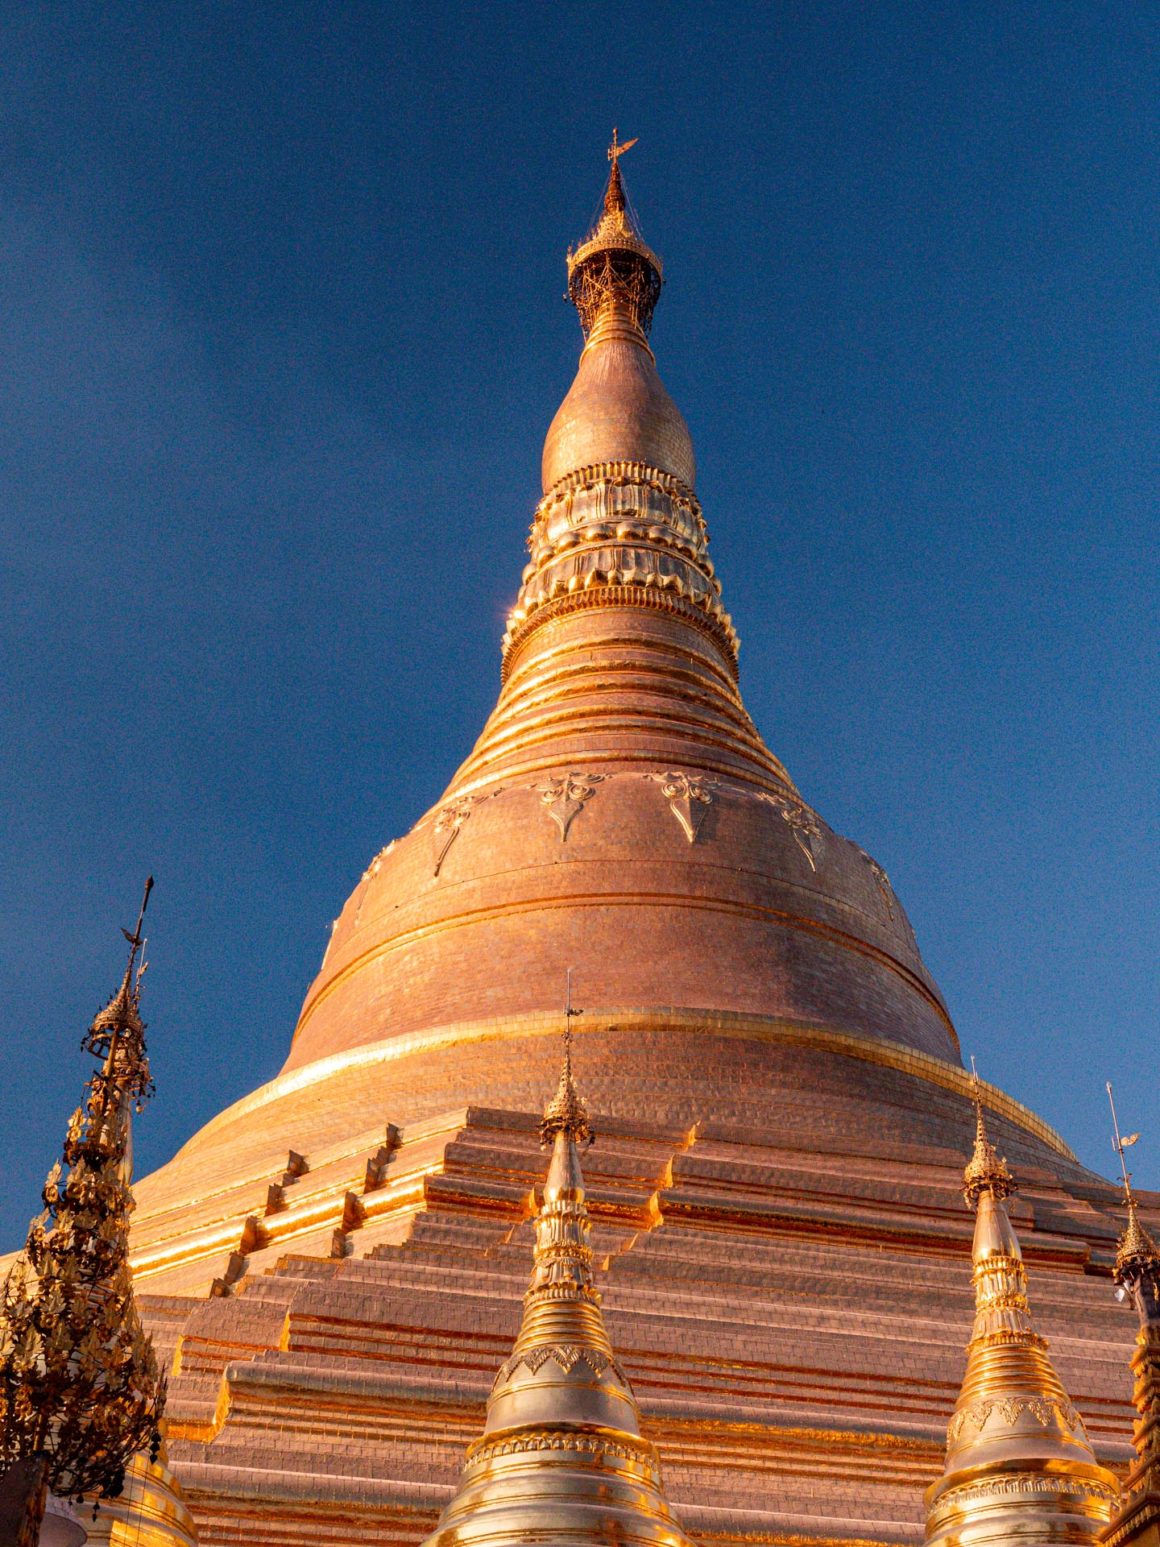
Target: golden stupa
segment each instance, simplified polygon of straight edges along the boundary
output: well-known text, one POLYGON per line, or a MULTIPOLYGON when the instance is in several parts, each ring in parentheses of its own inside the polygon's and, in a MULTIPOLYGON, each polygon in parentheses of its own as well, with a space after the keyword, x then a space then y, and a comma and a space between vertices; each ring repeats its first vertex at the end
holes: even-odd
POLYGON ((1047 1342, 1032 1326, 1023 1256, 1004 1203, 1016 1186, 1009 1168, 988 1138, 980 1102, 974 1151, 964 1174, 964 1196, 977 1213, 972 1252, 976 1310, 962 1390, 950 1421, 944 1474, 927 1493, 926 1547, 981 1547, 988 1543, 1064 1544, 1095 1542, 1120 1499, 1117 1477, 1097 1463, 1082 1420, 1049 1358, 1047 1342))
MULTIPOLYGON (((682 1529, 701 1544, 920 1544, 925 1490, 940 1476, 970 1310, 969 1233, 957 1195, 975 1112, 952 1021, 884 868, 817 814, 753 725, 740 695, 736 635, 709 552, 689 429, 661 382, 650 338, 663 270, 630 211, 616 146, 598 226, 569 257, 568 284, 586 336, 578 372, 548 430, 527 562, 504 637, 500 697, 473 750, 428 813, 371 858, 340 914, 278 1077, 223 1111, 137 1189, 133 1252, 140 1306, 169 1368, 167 1456, 205 1545, 418 1544, 456 1496, 465 1453, 484 1425, 493 1374, 518 1337, 539 1177, 529 1141, 556 1071, 560 983, 576 967, 575 1044, 602 1139, 585 1161, 585 1198, 607 1332, 682 1529)), ((980 1087, 990 1126, 1023 1180, 1012 1212, 1035 1275, 1037 1310, 1101 1466, 1130 1465, 1129 1328, 1110 1296, 1118 1199, 1041 1119, 1001 1090, 980 1087)))
POLYGON ((489 1398, 483 1436, 470 1445, 461 1483, 424 1547, 469 1547, 500 1542, 631 1542, 658 1547, 692 1547, 671 1513, 663 1491, 656 1448, 641 1437, 639 1412, 629 1381, 617 1361, 605 1329, 593 1280, 590 1229, 579 1150, 595 1136, 573 1082, 568 1028, 560 1082, 541 1123, 541 1143, 553 1149, 541 1206, 535 1221, 534 1269, 514 1350, 499 1370, 489 1398))

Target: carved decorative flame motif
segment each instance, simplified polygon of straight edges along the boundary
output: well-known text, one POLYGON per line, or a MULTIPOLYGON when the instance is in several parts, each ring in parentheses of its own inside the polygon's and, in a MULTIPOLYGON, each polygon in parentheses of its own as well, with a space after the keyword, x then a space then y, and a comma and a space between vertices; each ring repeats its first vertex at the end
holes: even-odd
POLYGON ((1074 1434, 1086 1437, 1086 1432, 1080 1414, 1071 1403, 1054 1402, 1038 1397, 1032 1398, 991 1399, 958 1411, 948 1425, 948 1443, 957 1440, 965 1427, 969 1424, 980 1431, 994 1412, 998 1412, 1005 1424, 1012 1425, 1022 1412, 1029 1412, 1045 1430, 1053 1421, 1059 1422, 1074 1434))
POLYGON ((367 868, 363 873, 361 878, 363 882, 367 882, 379 873, 383 859, 396 847, 393 839, 376 854, 367 868))
POLYGON ((822 829, 816 817, 805 807, 768 794, 763 793, 760 797, 775 808, 790 827, 798 847, 815 873, 824 845, 822 829))
POLYGON ((454 801, 440 810, 436 818, 433 829, 435 859, 433 875, 437 877, 450 848, 464 824, 470 816, 476 801, 476 797, 466 796, 454 801))
POLYGON ((604 781, 604 775, 590 773, 568 772, 563 775, 551 777, 546 783, 531 786, 539 793, 548 813, 559 829, 562 842, 566 841, 571 823, 586 803, 594 794, 596 785, 604 781))
POLYGON ((644 777, 660 784, 661 792, 681 826, 690 844, 694 843, 699 829, 712 799, 711 790, 717 787, 720 781, 710 776, 690 776, 682 771, 651 772, 644 777))
POLYGON ((886 871, 867 851, 859 847, 858 851, 870 870, 881 892, 886 905, 889 916, 893 921, 895 917, 894 895, 892 886, 886 871))

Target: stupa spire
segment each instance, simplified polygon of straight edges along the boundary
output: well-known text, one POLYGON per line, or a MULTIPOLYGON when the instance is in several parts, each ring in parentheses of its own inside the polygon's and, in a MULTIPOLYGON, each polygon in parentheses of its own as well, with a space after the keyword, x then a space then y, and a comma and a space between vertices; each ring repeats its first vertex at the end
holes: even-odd
POLYGON ((1139 1328, 1131 1365, 1134 1379, 1133 1402, 1138 1414, 1132 1436, 1138 1458, 1125 1483, 1124 1499, 1102 1538, 1109 1547, 1160 1547, 1160 1249, 1140 1218, 1124 1150, 1138 1141, 1140 1134, 1121 1135, 1111 1083, 1106 1086, 1113 1118, 1113 1145, 1120 1162, 1127 1222, 1118 1242, 1113 1277, 1119 1299, 1130 1299, 1138 1315, 1139 1328))
POLYGON ((139 1451, 156 1452, 166 1385, 136 1311, 128 1259, 128 1224, 133 1205, 129 1174, 130 1112, 152 1092, 140 1007, 144 915, 153 881, 148 880, 135 931, 123 931, 131 947, 121 986, 92 1022, 82 1045, 102 1062, 88 1082, 86 1100, 70 1120, 62 1156, 43 1187, 44 1212, 31 1224, 24 1251, 8 1275, 0 1300, 0 1463, 35 1458, 42 1463, 42 1480, 58 1497, 114 1496, 120 1491, 127 1465, 139 1451))
POLYGON ((1011 1170, 988 1136, 977 1074, 973 1077, 977 1136, 963 1179, 964 1199, 977 1215, 972 1252, 976 1307, 963 1385, 949 1427, 944 1475, 927 1492, 926 1544, 1016 1540, 1029 1544, 1094 1542, 1119 1497, 1115 1476, 1097 1463, 1083 1424, 1050 1359, 1047 1342, 1034 1329, 1021 1250, 1004 1202, 1016 1189, 1011 1170))
POLYGON ((639 1408, 607 1335, 592 1274, 591 1230, 579 1149, 593 1140, 593 1130, 571 1074, 570 997, 566 1008, 564 1061, 556 1091, 544 1110, 540 1135, 553 1151, 535 1227, 534 1265, 513 1353, 499 1370, 489 1399, 484 1434, 470 1445, 459 1488, 423 1547, 467 1547, 487 1541, 566 1540, 576 1547, 619 1540, 669 1547, 692 1547, 670 1511, 663 1489, 655 1447, 641 1436, 639 1408))
POLYGON ((735 675, 738 644, 707 549, 708 534, 695 493, 696 461, 687 423, 661 381, 647 337, 664 280, 662 262, 645 240, 629 206, 619 162, 636 139, 620 143, 615 132, 608 153, 611 167, 597 224, 567 256, 568 294, 577 311, 585 339, 578 372, 546 435, 542 461, 543 498, 537 510, 529 543, 531 557, 505 635, 505 674, 511 674, 533 632, 564 616, 594 607, 665 612, 711 640, 729 677, 735 675))
POLYGON ((607 156, 611 164, 599 221, 577 248, 569 250, 567 259, 569 296, 576 307, 589 347, 604 337, 615 336, 637 343, 648 352, 646 340, 663 283, 663 264, 646 242, 629 209, 619 159, 638 142, 636 138, 619 143, 615 127, 607 156))

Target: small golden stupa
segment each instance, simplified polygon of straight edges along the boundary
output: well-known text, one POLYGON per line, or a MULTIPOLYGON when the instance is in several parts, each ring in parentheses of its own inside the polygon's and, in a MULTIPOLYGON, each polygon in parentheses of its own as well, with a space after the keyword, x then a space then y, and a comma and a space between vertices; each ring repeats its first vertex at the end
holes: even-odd
POLYGON ((1125 1482, 1123 1500, 1101 1538, 1107 1547, 1160 1547, 1160 1249, 1141 1220, 1124 1157, 1124 1148, 1139 1137, 1122 1138, 1116 1121, 1114 1145, 1120 1157, 1128 1222, 1119 1240, 1113 1275, 1119 1299, 1130 1299, 1139 1317, 1139 1331, 1131 1363, 1134 1379, 1133 1402, 1138 1414, 1132 1435, 1137 1459, 1125 1482))
POLYGON ((470 1446, 459 1487, 424 1547, 469 1547, 476 1543, 547 1541, 692 1545, 671 1513, 663 1488, 656 1449, 641 1436, 639 1410, 628 1380, 617 1361, 603 1323, 599 1293, 593 1285, 589 1219, 579 1151, 594 1138, 587 1111, 573 1084, 569 1027, 559 1084, 541 1122, 541 1141, 553 1151, 535 1229, 534 1268, 513 1353, 498 1371, 488 1402, 484 1434, 470 1446))
POLYGON ((964 1199, 976 1212, 973 1254, 976 1313, 962 1388, 949 1427, 944 1475, 927 1491, 926 1547, 981 1547, 982 1543, 1073 1544, 1096 1540, 1120 1497, 1116 1476, 1097 1463, 1083 1423, 1050 1360, 1047 1341, 1034 1331, 1027 1295, 1027 1277, 1020 1246, 1003 1201, 1016 1189, 1012 1173, 989 1139, 976 1084, 976 1137, 973 1154, 964 1172, 964 1199))

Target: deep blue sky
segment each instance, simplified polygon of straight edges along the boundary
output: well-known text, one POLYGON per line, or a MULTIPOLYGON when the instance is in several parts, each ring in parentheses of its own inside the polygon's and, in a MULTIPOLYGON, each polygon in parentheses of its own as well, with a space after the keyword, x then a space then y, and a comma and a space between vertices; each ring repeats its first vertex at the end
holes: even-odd
POLYGON ((210 1115, 277 1072, 330 923, 370 857, 435 800, 495 700, 502 618, 518 583, 544 431, 571 378, 581 339, 563 295, 563 253, 598 205, 610 126, 641 139, 624 166, 632 198, 669 277, 653 334, 662 373, 693 428, 714 552, 743 642, 743 689, 757 724, 825 818, 881 858, 911 913, 925 956, 982 1071, 1060 1126, 1088 1163, 1111 1169, 1103 1078, 1118 1079, 1124 1124, 1146 1130, 1137 1176, 1160 1187, 1157 941, 1156 289, 1160 14, 1154 4, 603 5, 153 4, 7 4, 0 18, 0 634, 6 687, 0 707, 0 982, 4 1012, 0 1243, 19 1238, 86 1071, 77 1038, 117 976, 144 873, 156 872, 147 1003, 159 1095, 138 1125, 138 1165, 155 1166, 210 1115))

